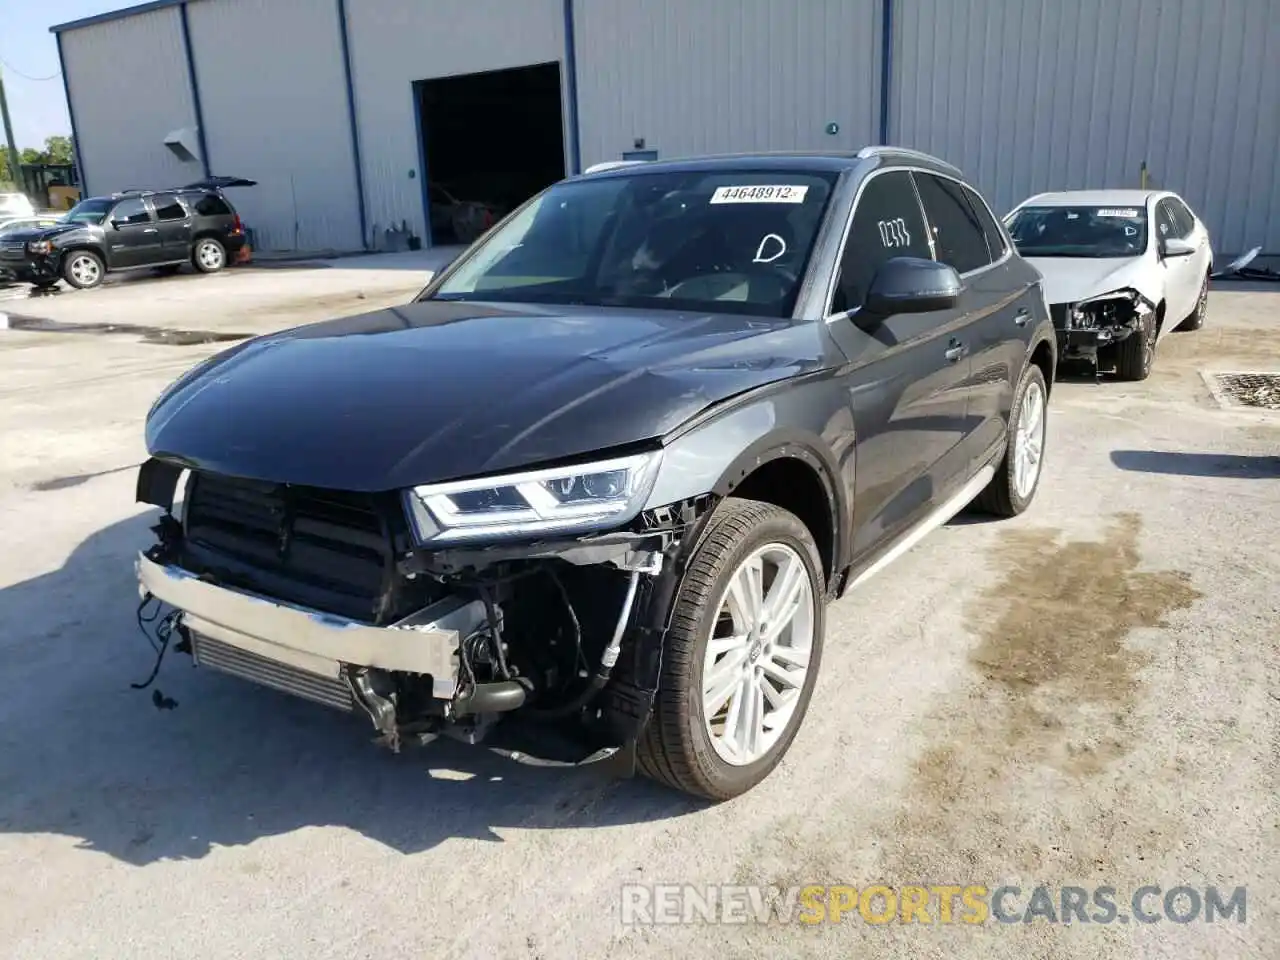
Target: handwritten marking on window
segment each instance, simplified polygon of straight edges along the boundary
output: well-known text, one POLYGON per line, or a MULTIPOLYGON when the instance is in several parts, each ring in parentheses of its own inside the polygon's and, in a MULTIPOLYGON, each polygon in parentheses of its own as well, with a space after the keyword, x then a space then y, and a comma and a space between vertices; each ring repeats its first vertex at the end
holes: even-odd
POLYGON ((911 242, 911 237, 904 219, 899 217, 891 220, 877 222, 883 246, 887 248, 896 248, 909 246, 911 242))

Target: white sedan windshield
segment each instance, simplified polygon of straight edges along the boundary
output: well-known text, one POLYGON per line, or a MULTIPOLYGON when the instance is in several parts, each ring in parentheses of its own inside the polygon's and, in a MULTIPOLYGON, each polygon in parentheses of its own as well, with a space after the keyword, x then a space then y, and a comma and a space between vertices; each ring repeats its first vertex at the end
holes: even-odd
POLYGON ((1064 257, 1109 258, 1138 256, 1145 250, 1147 239, 1147 215, 1144 207, 1045 206, 1021 208, 1012 215, 1007 225, 1019 252, 1025 257, 1064 257))

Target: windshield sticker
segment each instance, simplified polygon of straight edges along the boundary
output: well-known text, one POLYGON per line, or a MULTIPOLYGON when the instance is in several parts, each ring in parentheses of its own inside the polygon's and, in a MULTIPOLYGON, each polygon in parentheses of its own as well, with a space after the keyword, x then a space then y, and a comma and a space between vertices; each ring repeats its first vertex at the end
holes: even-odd
POLYGON ((783 238, 770 232, 762 238, 752 262, 760 264, 768 264, 777 260, 787 252, 787 246, 783 238))
POLYGON ((799 204, 804 202, 808 187, 804 185, 745 185, 717 187, 710 200, 710 204, 743 203, 784 203, 799 204))
POLYGON ((1103 217, 1126 218, 1131 219, 1139 216, 1139 210, 1132 208, 1101 208, 1096 213, 1096 217, 1103 217))

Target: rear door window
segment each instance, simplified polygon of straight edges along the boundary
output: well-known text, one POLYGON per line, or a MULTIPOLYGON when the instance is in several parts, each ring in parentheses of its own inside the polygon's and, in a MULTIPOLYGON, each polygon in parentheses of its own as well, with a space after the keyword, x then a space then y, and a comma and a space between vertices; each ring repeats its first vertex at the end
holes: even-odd
POLYGON ((1178 230, 1177 237, 1188 238, 1195 229, 1195 219, 1185 204, 1176 198, 1168 198, 1168 203, 1170 207, 1170 213, 1174 227, 1178 230))
POLYGON ((879 267, 890 258, 903 257, 933 259, 926 228, 910 173, 903 171, 891 171, 872 176, 866 183, 858 200, 840 263, 840 270, 831 306, 832 314, 852 309, 863 303, 872 278, 879 267))
POLYGON ((159 196, 152 199, 156 217, 159 221, 173 221, 184 220, 188 212, 176 196, 159 196))
POLYGON ((929 174, 916 172, 914 176, 925 212, 934 238, 937 260, 950 265, 962 274, 984 267, 991 262, 986 237, 974 210, 957 182, 929 174))

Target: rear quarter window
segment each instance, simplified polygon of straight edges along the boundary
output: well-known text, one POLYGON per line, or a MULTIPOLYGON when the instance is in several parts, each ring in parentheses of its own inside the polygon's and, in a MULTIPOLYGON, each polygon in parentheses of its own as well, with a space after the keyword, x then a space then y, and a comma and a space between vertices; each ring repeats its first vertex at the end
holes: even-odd
POLYGON ((971 188, 966 186, 964 192, 983 232, 990 258, 993 262, 998 260, 1006 254, 1007 244, 1004 234, 981 195, 971 188))
POLYGON ((212 194, 204 194, 194 199, 193 206, 197 215, 206 217, 223 216, 232 216, 232 211, 228 203, 219 196, 212 194))

